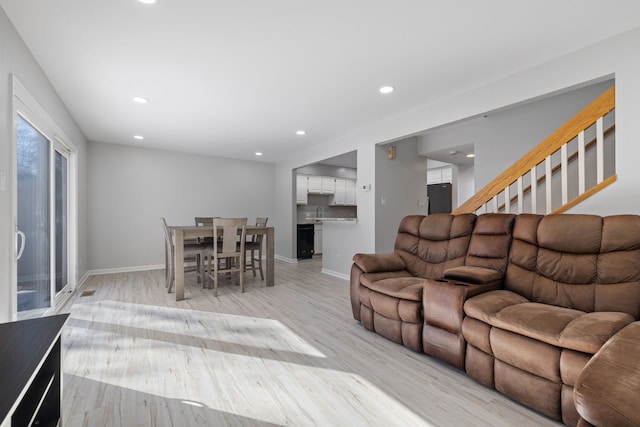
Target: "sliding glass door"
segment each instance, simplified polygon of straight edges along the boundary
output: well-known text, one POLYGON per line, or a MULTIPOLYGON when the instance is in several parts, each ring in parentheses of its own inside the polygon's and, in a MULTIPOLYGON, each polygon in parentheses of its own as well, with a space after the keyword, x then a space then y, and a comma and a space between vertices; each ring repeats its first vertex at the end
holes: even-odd
POLYGON ((54 151, 55 160, 54 193, 55 198, 54 209, 55 237, 55 292, 56 296, 65 289, 68 284, 68 210, 69 204, 68 191, 69 187, 68 172, 68 159, 66 154, 57 147, 54 151))
POLYGON ((17 312, 22 313, 43 310, 53 306, 56 295, 63 291, 68 284, 69 257, 68 238, 68 214, 69 164, 67 155, 62 147, 57 147, 55 143, 19 114, 17 120, 17 226, 20 236, 21 254, 17 262, 17 312))

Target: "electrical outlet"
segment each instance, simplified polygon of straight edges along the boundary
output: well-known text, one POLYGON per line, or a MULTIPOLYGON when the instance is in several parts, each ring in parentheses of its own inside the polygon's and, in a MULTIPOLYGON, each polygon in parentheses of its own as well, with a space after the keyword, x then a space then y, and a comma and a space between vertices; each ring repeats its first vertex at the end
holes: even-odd
POLYGON ((337 254, 336 257, 337 260, 340 260, 341 258, 341 254, 337 254))

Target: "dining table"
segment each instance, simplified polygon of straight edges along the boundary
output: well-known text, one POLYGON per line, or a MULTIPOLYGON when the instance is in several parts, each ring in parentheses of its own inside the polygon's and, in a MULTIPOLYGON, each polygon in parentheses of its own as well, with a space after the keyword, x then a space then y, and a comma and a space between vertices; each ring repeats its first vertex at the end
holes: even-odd
MULTIPOLYGON (((175 296, 177 301, 184 300, 184 244, 185 240, 190 239, 213 237, 213 230, 211 226, 202 226, 191 225, 187 226, 168 226, 173 234, 173 240, 175 247, 174 251, 175 296)), ((266 248, 266 263, 265 280, 266 286, 274 286, 274 227, 246 225, 246 235, 264 235, 266 248)))

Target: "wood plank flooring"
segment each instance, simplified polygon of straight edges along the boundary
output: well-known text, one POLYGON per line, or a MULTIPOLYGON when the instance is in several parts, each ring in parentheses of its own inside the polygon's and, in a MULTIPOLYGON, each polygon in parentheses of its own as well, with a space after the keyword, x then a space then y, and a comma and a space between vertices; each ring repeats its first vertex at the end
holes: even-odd
POLYGON ((63 426, 472 426, 547 426, 559 425, 478 384, 459 371, 426 356, 411 351, 364 329, 351 315, 348 281, 321 274, 319 259, 290 264, 276 261, 275 286, 268 288, 248 274, 245 294, 231 282, 222 284, 217 299, 210 290, 202 290, 193 273, 186 275, 186 301, 175 302, 175 294, 166 294, 163 270, 92 276, 80 291, 96 291, 92 295, 72 297, 62 310, 72 313, 63 333, 64 373, 63 426))

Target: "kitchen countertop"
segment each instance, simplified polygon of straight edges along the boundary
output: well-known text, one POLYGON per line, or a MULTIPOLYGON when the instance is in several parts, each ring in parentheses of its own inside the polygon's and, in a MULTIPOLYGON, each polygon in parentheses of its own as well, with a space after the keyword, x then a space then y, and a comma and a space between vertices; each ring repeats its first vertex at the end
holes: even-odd
POLYGON ((357 218, 337 218, 325 217, 321 217, 319 218, 307 218, 303 220, 298 221, 298 224, 320 224, 326 222, 357 222, 357 218))

